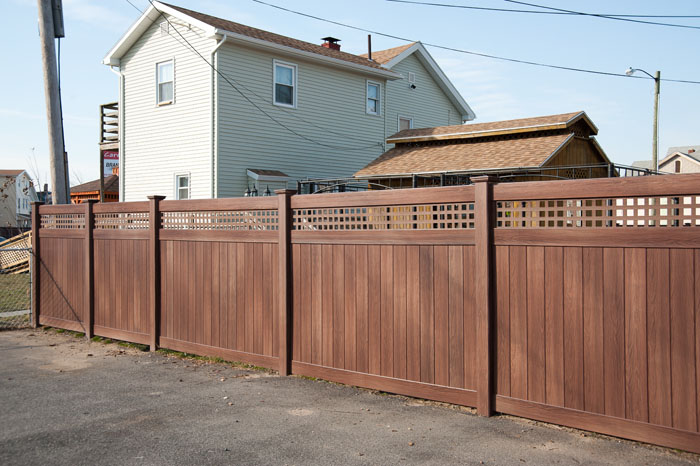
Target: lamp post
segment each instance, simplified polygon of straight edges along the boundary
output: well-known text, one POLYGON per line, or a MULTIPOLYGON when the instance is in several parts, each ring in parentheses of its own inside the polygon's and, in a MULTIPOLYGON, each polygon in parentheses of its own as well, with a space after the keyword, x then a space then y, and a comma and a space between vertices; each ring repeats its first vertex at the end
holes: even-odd
POLYGON ((653 76, 645 70, 639 69, 634 69, 630 67, 626 70, 625 74, 628 76, 632 76, 637 71, 642 72, 653 79, 655 82, 654 105, 653 137, 652 164, 652 168, 655 172, 658 171, 658 111, 659 105, 660 83, 660 71, 656 71, 655 75, 653 76))

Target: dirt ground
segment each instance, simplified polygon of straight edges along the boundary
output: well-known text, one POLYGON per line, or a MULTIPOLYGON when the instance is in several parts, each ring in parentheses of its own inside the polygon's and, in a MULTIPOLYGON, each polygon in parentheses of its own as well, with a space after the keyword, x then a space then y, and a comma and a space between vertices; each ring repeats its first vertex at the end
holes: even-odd
POLYGON ((700 464, 700 456, 505 416, 481 418, 468 409, 298 377, 280 377, 275 373, 234 366, 227 363, 185 358, 164 352, 150 353, 112 343, 93 342, 53 330, 21 330, 0 332, 0 401, 0 465, 53 464, 65 465, 102 464, 166 465, 177 464, 321 464, 487 464, 510 465, 535 464, 633 464, 637 465, 700 464))

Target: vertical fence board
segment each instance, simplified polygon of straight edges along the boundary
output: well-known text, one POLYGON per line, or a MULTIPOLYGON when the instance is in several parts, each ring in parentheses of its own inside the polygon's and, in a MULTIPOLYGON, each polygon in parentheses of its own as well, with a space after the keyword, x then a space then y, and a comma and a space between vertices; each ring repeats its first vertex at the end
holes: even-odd
POLYGON ((323 275, 322 279, 323 295, 323 304, 322 315, 323 321, 322 325, 323 355, 323 366, 333 367, 333 292, 334 288, 333 279, 333 245, 322 245, 322 265, 323 275))
POLYGON ((345 266, 344 262, 345 256, 344 249, 345 245, 333 245, 333 267, 332 271, 333 277, 333 367, 338 368, 344 368, 345 362, 344 326, 345 314, 345 266))
POLYGON ((694 286, 695 308, 695 360, 696 382, 696 404, 697 414, 696 418, 697 422, 696 429, 700 433, 700 250, 695 250, 695 260, 694 265, 695 279, 694 286))
POLYGON ((694 327, 688 324, 694 321, 694 293, 698 292, 694 287, 694 271, 693 250, 670 249, 670 262, 671 338, 671 359, 673 427, 680 429, 693 431, 697 430, 697 410, 696 363, 694 327))
POLYGON ((439 385, 449 386, 449 332, 448 307, 449 277, 448 246, 434 246, 434 295, 435 303, 434 307, 435 311, 435 383, 439 385))
POLYGON ((646 290, 648 327, 647 332, 649 419, 649 423, 672 426, 671 395, 670 319, 669 302, 669 249, 649 249, 647 253, 647 286, 646 290))
POLYGON ((393 296, 394 312, 393 310, 394 323, 393 327, 394 331, 393 339, 394 367, 393 369, 394 377, 405 379, 407 375, 407 274, 406 263, 407 265, 406 246, 396 245, 394 248, 394 256, 393 271, 394 275, 393 286, 393 296))
POLYGON ((237 351, 245 351, 247 348, 248 318, 247 313, 248 305, 247 290, 248 292, 249 275, 246 269, 246 252, 244 243, 236 243, 236 328, 237 332, 236 347, 237 351))
POLYGON ((449 361, 449 385, 454 387, 465 388, 465 376, 464 357, 465 353, 464 336, 464 304, 465 300, 464 287, 464 262, 463 246, 448 246, 448 282, 449 286, 448 293, 449 361))
POLYGON ((369 341, 368 345, 369 355, 369 372, 372 374, 380 374, 381 366, 380 349, 381 351, 381 319, 380 315, 381 309, 381 288, 380 283, 381 269, 381 253, 380 246, 371 244, 368 248, 368 321, 369 341))
POLYGON ((545 383, 546 387, 545 400, 548 405, 564 407, 564 315, 563 258, 563 247, 548 247, 545 251, 545 275, 544 279, 545 299, 545 320, 546 324, 545 339, 546 356, 545 365, 545 383))
POLYGON ((419 246, 411 245, 407 246, 406 257, 406 265, 407 269, 406 274, 407 300, 406 304, 407 360, 407 370, 406 375, 409 380, 421 381, 421 335, 420 331, 421 315, 421 302, 419 246))
POLYGON ((344 264, 345 268, 344 275, 344 284, 345 282, 344 297, 345 301, 344 306, 344 368, 352 371, 356 371, 356 301, 356 278, 355 249, 355 245, 345 245, 345 251, 344 264))
POLYGON ((510 347, 511 369, 510 379, 511 383, 511 397, 522 399, 527 399, 528 366, 527 351, 527 259, 525 246, 510 246, 510 267, 509 271, 510 277, 510 347))
POLYGON ((312 362, 312 345, 313 341, 312 330, 311 286, 312 275, 311 270, 311 245, 302 245, 301 250, 301 278, 300 300, 301 310, 300 314, 301 320, 301 331, 300 335, 301 343, 301 356, 300 360, 306 362, 312 362))
POLYGON ((463 303, 463 338, 464 344, 463 348, 464 354, 463 358, 464 366, 464 388, 476 390, 477 365, 476 344, 476 325, 475 276, 474 272, 475 260, 475 246, 465 246, 463 249, 463 288, 464 292, 463 303))
POLYGON ((564 251, 564 324, 564 341, 565 407, 584 410, 583 377, 583 346, 582 273, 583 268, 582 259, 582 249, 578 247, 566 247, 564 251))
POLYGON ((545 367, 546 342, 545 333, 545 281, 544 274, 545 270, 544 257, 544 247, 528 247, 526 252, 527 274, 527 355, 527 392, 529 400, 544 403, 546 398, 545 367))
POLYGON ((356 359, 356 367, 357 371, 367 373, 369 369, 368 354, 369 356, 368 339, 368 258, 366 245, 357 245, 356 250, 356 307, 357 311, 356 316, 356 342, 357 346, 356 359))
POLYGON ((434 383, 435 377, 434 315, 433 286, 433 246, 420 246, 419 270, 420 276, 420 287, 421 291, 420 300, 420 320, 421 378, 421 382, 434 383))
POLYGON ((625 313, 626 407, 626 417, 637 421, 648 422, 647 365, 647 352, 646 343, 647 333, 646 310, 646 249, 628 248, 625 252, 625 313))
POLYGON ((511 377, 510 322, 510 250, 509 246, 496 246, 494 251, 496 276, 495 280, 496 292, 496 337, 497 341, 496 348, 496 393, 500 395, 511 396, 511 377))
POLYGON ((321 365, 323 352, 322 307, 323 292, 322 285, 322 277, 324 273, 322 266, 322 256, 321 245, 311 245, 311 274, 311 289, 312 296, 311 301, 311 321, 312 325, 311 332, 312 337, 311 352, 311 363, 321 365))
POLYGON ((625 381, 625 305, 624 250, 620 248, 605 248, 603 252, 604 267, 603 272, 604 343, 605 355, 604 379, 605 395, 605 414, 618 417, 625 417, 626 396, 625 381))
POLYGON ((381 275, 380 279, 381 287, 380 293, 381 313, 380 320, 381 324, 380 363, 380 371, 381 375, 391 377, 393 376, 393 274, 393 246, 387 245, 380 246, 381 258, 381 275))
POLYGON ((584 347, 583 351, 584 369, 584 406, 586 411, 604 414, 605 409, 604 368, 603 325, 603 257, 601 248, 583 248, 583 339, 584 347))

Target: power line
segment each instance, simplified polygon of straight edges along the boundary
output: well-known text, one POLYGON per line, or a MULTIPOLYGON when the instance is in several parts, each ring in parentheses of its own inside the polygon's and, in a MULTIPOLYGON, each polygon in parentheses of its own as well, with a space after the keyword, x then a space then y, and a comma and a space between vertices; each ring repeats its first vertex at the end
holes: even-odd
MULTIPOLYGON (((527 10, 472 6, 456 4, 450 4, 409 0, 385 0, 391 2, 432 6, 476 10, 502 12, 522 13, 552 15, 563 15, 570 16, 583 14, 579 13, 560 11, 549 11, 527 10)), ((628 18, 680 18, 689 19, 700 18, 700 15, 640 15, 618 14, 597 14, 605 17, 628 18)))
MULTIPOLYGON (((152 0, 148 0, 153 7, 165 20, 187 45, 194 52, 206 63, 249 103, 275 123, 298 137, 314 144, 331 149, 338 150, 348 150, 353 151, 358 150, 365 150, 378 147, 383 143, 380 142, 375 143, 362 147, 348 147, 336 146, 317 141, 302 134, 294 130, 280 121, 260 107, 241 91, 225 74, 220 71, 201 54, 179 31, 162 12, 153 4, 152 0)), ((324 128, 318 127, 317 128, 330 132, 330 131, 324 128)))
MULTIPOLYGON (((609 72, 557 65, 499 56, 450 47, 437 44, 422 42, 423 45, 439 49, 497 60, 548 68, 599 75, 641 79, 653 79, 645 76, 628 76, 623 73, 609 72)), ((351 25, 305 13, 293 10, 261 0, 251 0, 251 1, 283 11, 305 17, 351 29, 408 42, 418 42, 416 40, 351 25)), ((662 79, 661 80, 667 82, 671 82, 693 84, 700 84, 700 81, 685 80, 677 79, 662 79)))
POLYGON ((598 18, 628 22, 662 26, 671 27, 691 29, 700 29, 700 26, 694 26, 671 23, 666 23, 642 20, 625 17, 611 16, 600 14, 588 13, 571 10, 557 8, 535 4, 524 2, 517 0, 503 0, 510 3, 511 3, 543 9, 577 15, 584 16, 598 17, 598 18))

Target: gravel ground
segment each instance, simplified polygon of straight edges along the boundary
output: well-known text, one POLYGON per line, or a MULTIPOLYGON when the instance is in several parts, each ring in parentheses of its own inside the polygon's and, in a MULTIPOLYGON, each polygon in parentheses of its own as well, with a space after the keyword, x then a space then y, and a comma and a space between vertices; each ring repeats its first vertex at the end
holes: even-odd
POLYGON ((52 464, 61 465, 128 464, 139 465, 274 464, 297 465, 372 464, 480 464, 517 465, 582 464, 700 464, 700 456, 505 416, 486 418, 476 416, 472 410, 298 377, 280 377, 276 374, 162 353, 150 353, 119 345, 94 342, 51 330, 0 331, 0 386, 2 405, 0 420, 0 465, 52 464))

